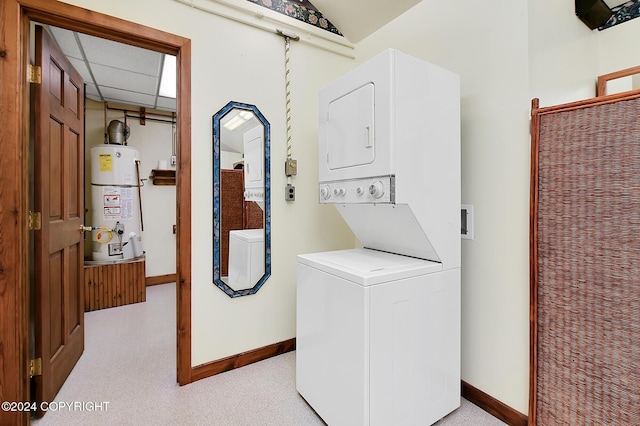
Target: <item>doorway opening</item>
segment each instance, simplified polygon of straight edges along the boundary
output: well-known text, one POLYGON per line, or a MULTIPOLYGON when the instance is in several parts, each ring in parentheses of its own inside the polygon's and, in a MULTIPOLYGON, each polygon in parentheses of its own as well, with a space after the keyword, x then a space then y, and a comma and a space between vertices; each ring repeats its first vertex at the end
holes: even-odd
MULTIPOLYGON (((36 22, 152 50, 176 56, 177 85, 176 132, 177 136, 176 193, 176 324, 177 346, 176 362, 177 370, 177 382, 183 385, 191 382, 191 302, 190 297, 191 275, 191 186, 190 157, 191 145, 190 122, 190 65, 191 59, 190 40, 147 27, 58 2, 32 1, 29 7, 22 10, 26 19, 21 19, 21 34, 28 34, 30 22, 36 22)), ((22 58, 28 58, 28 39, 22 43, 22 58)), ((16 330, 25 347, 29 347, 28 337, 16 330)), ((33 296, 28 293, 22 312, 28 312, 28 300, 33 296)), ((26 94, 29 89, 20 82, 22 88, 26 94)), ((28 116, 23 114, 23 120, 28 123, 28 116)), ((22 179, 23 185, 28 181, 26 177, 22 179)), ((22 143, 28 142, 29 136, 22 143)), ((23 146, 23 153, 28 150, 23 146)), ((23 273, 28 277, 28 270, 23 273)), ((25 365, 24 372, 28 371, 25 365)))

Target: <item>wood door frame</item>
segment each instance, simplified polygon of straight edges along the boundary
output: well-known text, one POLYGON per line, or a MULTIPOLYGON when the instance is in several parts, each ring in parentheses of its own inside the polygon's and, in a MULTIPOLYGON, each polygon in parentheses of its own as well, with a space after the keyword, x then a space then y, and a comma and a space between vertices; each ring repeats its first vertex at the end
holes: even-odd
MULTIPOLYGON (((28 332, 29 280, 28 264, 29 234, 27 227, 29 192, 28 178, 29 140, 29 86, 26 81, 26 68, 29 58, 29 24, 34 21, 177 56, 177 90, 178 158, 176 195, 177 233, 176 255, 177 259, 177 382, 182 385, 192 382, 191 351, 191 82, 191 43, 189 39, 86 9, 50 0, 5 0, 0 3, 0 76, 3 88, 0 92, 0 176, 2 183, 0 190, 0 382, 0 401, 29 401, 29 336, 28 332)), ((0 411, 0 423, 29 424, 29 413, 0 411)))

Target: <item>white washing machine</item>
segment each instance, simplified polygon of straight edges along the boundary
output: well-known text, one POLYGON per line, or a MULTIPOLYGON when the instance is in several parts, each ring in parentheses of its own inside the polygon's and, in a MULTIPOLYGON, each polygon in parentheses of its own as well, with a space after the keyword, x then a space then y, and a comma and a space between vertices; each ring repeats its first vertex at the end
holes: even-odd
POLYGON ((439 263, 368 249, 354 249, 302 255, 298 255, 297 314, 297 390, 329 426, 390 425, 430 425, 460 406, 459 352, 460 348, 460 302, 459 269, 444 271, 439 263))
POLYGON ((390 48, 321 89, 319 96, 319 202, 334 205, 365 249, 298 255, 297 300, 297 390, 330 426, 397 425, 430 425, 460 406, 460 101, 459 78, 456 74, 390 48))
POLYGON ((235 290, 240 290, 252 288, 264 274, 264 229, 245 229, 241 230, 233 230, 229 232, 229 251, 228 286, 235 290))

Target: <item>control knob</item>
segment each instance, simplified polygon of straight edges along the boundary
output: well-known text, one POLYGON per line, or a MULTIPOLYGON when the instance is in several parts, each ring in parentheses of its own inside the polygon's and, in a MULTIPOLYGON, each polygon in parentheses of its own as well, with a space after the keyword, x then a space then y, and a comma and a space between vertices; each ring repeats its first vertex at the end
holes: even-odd
POLYGON ((325 185, 320 188, 320 196, 322 200, 327 200, 331 197, 331 193, 330 188, 326 185, 325 185))
POLYGON ((382 182, 380 181, 376 181, 369 186, 369 192, 373 197, 377 199, 381 198, 384 194, 384 187, 382 182))

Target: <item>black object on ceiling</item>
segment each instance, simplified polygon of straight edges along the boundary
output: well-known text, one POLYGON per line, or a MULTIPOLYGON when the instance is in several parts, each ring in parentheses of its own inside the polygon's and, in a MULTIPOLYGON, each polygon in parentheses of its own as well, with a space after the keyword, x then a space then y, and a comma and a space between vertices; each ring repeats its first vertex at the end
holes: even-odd
POLYGON ((579 19, 592 30, 605 24, 612 15, 612 11, 603 0, 575 0, 575 12, 579 19))

